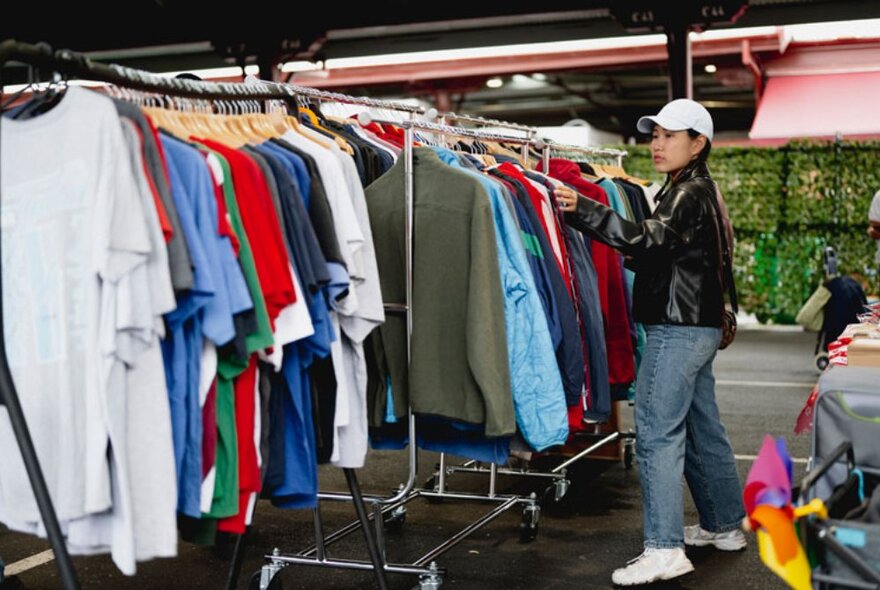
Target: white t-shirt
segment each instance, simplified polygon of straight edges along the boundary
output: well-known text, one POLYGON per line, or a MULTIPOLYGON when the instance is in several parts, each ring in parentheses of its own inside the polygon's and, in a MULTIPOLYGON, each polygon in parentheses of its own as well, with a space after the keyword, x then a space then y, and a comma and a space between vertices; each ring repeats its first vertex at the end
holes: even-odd
MULTIPOLYGON (((336 334, 340 334, 339 315, 353 315, 358 309, 357 291, 351 273, 357 274, 359 253, 363 245, 363 235, 358 225, 344 171, 333 150, 342 152, 334 143, 329 150, 294 132, 287 132, 284 139, 313 157, 325 189, 332 216, 339 249, 351 283, 346 297, 339 301, 334 302, 335 309, 330 312, 331 323, 336 334)), ((349 381, 344 369, 346 363, 340 336, 331 343, 331 354, 337 387, 336 403, 334 419, 333 453, 330 460, 334 460, 338 457, 340 428, 348 425, 351 419, 350 410, 353 395, 349 389, 349 381)))
POLYGON ((104 284, 103 295, 116 310, 115 354, 111 349, 105 357, 107 379, 105 404, 111 447, 111 479, 114 505, 110 511, 70 522, 68 530, 68 546, 72 553, 87 554, 110 551, 118 568, 128 576, 136 573, 135 561, 176 554, 176 478, 165 375, 158 337, 164 333, 163 315, 173 310, 175 303, 164 239, 152 194, 144 174, 140 136, 129 121, 122 119, 121 123, 128 149, 127 153, 140 202, 139 212, 148 230, 151 250, 144 264, 139 265, 117 282, 104 284))
MULTIPOLYGON (((294 132, 289 132, 282 138, 314 158, 325 190, 332 215, 340 253, 349 275, 358 267, 355 261, 356 254, 361 248, 364 240, 353 209, 351 196, 346 183, 344 171, 333 151, 342 151, 334 143, 329 150, 294 132)), ((352 314, 359 304, 354 290, 350 289, 347 297, 335 303, 341 314, 352 314)))
POLYGON ((342 332, 342 366, 350 399, 348 405, 349 412, 347 424, 338 424, 332 460, 336 466, 350 468, 363 467, 368 445, 367 412, 366 404, 367 372, 363 344, 364 340, 374 328, 384 323, 385 318, 376 259, 365 196, 356 167, 351 157, 339 151, 337 155, 344 173, 357 223, 364 238, 363 245, 355 256, 356 267, 352 276, 351 289, 357 293, 358 308, 350 316, 340 313, 339 321, 342 332))
MULTIPOLYGON (((12 373, 56 511, 62 520, 71 520, 111 508, 109 467, 106 458, 109 437, 102 405, 102 362, 98 338, 107 322, 115 322, 102 307, 102 283, 117 280, 143 261, 150 247, 137 194, 117 113, 110 99, 74 86, 50 112, 29 121, 3 121, 2 146, 3 217, 2 224, 4 335, 12 373)), ((14 528, 17 523, 40 521, 39 515, 19 452, 4 452, 0 454, 0 519, 14 528)), ((0 410, 0 449, 17 449, 5 408, 0 410)))
MULTIPOLYGON (((162 232, 135 146, 136 140, 121 123, 110 99, 73 86, 54 109, 33 120, 3 122, 3 260, 5 337, 15 381, 56 510, 73 552, 88 553, 112 549, 114 560, 124 573, 134 573, 134 558, 176 554, 176 481, 163 365, 158 342, 161 315, 174 304, 162 232)), ((0 453, 0 518, 12 528, 45 534, 18 452, 0 453)), ((0 409, 0 448, 16 449, 5 411, 0 409)))
POLYGON ((658 183, 652 183, 646 186, 639 184, 638 186, 643 192, 651 214, 656 209, 657 205, 655 198, 662 188, 658 183))

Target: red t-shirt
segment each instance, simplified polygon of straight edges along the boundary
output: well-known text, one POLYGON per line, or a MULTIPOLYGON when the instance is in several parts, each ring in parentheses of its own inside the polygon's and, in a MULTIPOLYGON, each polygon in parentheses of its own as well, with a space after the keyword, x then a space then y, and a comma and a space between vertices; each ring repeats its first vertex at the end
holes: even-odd
POLYGON ((230 165, 236 197, 246 234, 252 248, 256 269, 272 327, 281 310, 297 301, 289 269, 289 264, 278 219, 272 203, 265 178, 255 162, 243 153, 212 140, 192 138, 222 155, 230 165))
POLYGON ((572 295, 572 280, 570 268, 568 264, 568 252, 562 235, 557 225, 551 221, 550 225, 543 213, 544 203, 544 196, 531 183, 517 166, 506 162, 498 166, 498 170, 520 182, 526 189, 533 207, 541 223, 546 236, 552 245, 554 241, 559 244, 562 259, 557 258, 554 251, 553 257, 563 276, 570 295, 572 295))
MULTIPOLYGON (((614 249, 596 240, 591 240, 591 247, 593 262, 597 272, 600 301, 606 325, 605 333, 609 370, 609 382, 614 385, 630 384, 635 378, 634 352, 629 327, 629 316, 624 289, 622 270, 618 255, 614 249)), ((550 162, 549 175, 574 187, 581 194, 606 206, 610 206, 607 194, 602 188, 584 178, 577 164, 567 159, 553 158, 550 162)))
MULTIPOLYGON (((376 123, 371 123, 363 127, 380 139, 397 147, 403 150, 405 143, 405 131, 401 128, 389 125, 380 125, 376 123)), ((412 146, 417 147, 422 145, 414 141, 412 146)))
POLYGON ((235 379, 234 385, 235 393, 235 414, 238 451, 239 499, 239 510, 238 515, 218 520, 218 530, 226 532, 241 534, 245 532, 246 513, 250 502, 251 494, 259 492, 261 488, 261 478, 255 439, 255 428, 257 364, 255 355, 251 355, 247 369, 235 379))

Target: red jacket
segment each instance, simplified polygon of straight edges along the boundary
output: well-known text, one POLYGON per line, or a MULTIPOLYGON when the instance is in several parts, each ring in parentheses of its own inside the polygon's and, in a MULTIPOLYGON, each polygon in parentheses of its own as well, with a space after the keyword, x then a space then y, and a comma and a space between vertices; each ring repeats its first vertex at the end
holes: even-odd
POLYGON ((572 294, 572 280, 570 270, 567 263, 568 257, 566 246, 558 226, 554 224, 549 225, 542 212, 543 197, 539 191, 535 188, 518 167, 506 162, 498 166, 498 170, 520 182, 525 188, 534 209, 541 223, 549 242, 556 241, 559 245, 562 257, 562 263, 553 253, 549 253, 556 262, 564 278, 570 294, 572 294))
MULTIPOLYGON (((622 385, 630 383, 635 379, 634 351, 629 329, 629 313, 627 306, 621 267, 617 253, 610 247, 595 240, 591 240, 591 247, 593 262, 597 272, 601 306, 605 322, 605 334, 609 371, 609 380, 612 385, 622 385)), ((607 194, 601 187, 583 178, 581 171, 576 163, 566 159, 552 158, 550 162, 549 173, 551 177, 566 183, 573 187, 581 194, 606 206, 610 206, 607 194)))

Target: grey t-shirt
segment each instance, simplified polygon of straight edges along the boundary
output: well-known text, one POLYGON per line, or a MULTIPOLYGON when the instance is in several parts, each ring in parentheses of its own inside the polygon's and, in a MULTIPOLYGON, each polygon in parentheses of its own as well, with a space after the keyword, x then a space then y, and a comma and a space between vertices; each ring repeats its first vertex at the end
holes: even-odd
POLYGON ((172 238, 167 244, 168 258, 172 283, 176 294, 192 289, 194 284, 192 260, 188 249, 183 231, 164 170, 159 150, 149 125, 142 111, 135 105, 119 99, 112 99, 119 115, 132 120, 138 127, 143 138, 144 158, 172 227, 172 238))

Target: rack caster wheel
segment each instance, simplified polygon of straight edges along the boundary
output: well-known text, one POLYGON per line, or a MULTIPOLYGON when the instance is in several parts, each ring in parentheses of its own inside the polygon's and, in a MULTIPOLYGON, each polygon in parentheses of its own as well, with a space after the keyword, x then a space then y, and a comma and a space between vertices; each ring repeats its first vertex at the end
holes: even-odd
POLYGON ((538 525, 540 513, 540 507, 536 504, 528 504, 523 510, 522 521, 520 527, 520 543, 530 543, 536 539, 538 531, 538 525))
POLYGON ((542 509, 555 504, 561 503, 565 497, 572 483, 567 479, 559 479, 554 482, 554 484, 547 487, 542 495, 541 502, 542 509))
POLYGON ((435 562, 431 562, 430 567, 431 573, 421 575, 420 578, 419 585, 412 590, 438 590, 442 584, 442 573, 435 562))
POLYGON ((828 367, 829 363, 829 356, 825 353, 816 354, 815 361, 816 366, 819 371, 824 371, 828 367))
POLYGON ((634 462, 634 444, 631 442, 626 442, 624 445, 623 463, 626 470, 631 470, 634 462))
POLYGON ((406 521, 406 509, 404 506, 400 506, 391 511, 391 513, 384 517, 384 525, 386 530, 390 532, 398 532, 402 530, 406 521))
POLYGON ((283 583, 280 575, 277 573, 273 576, 266 586, 262 586, 261 583, 263 576, 263 570, 259 570, 251 576, 248 585, 248 590, 283 590, 283 583))

